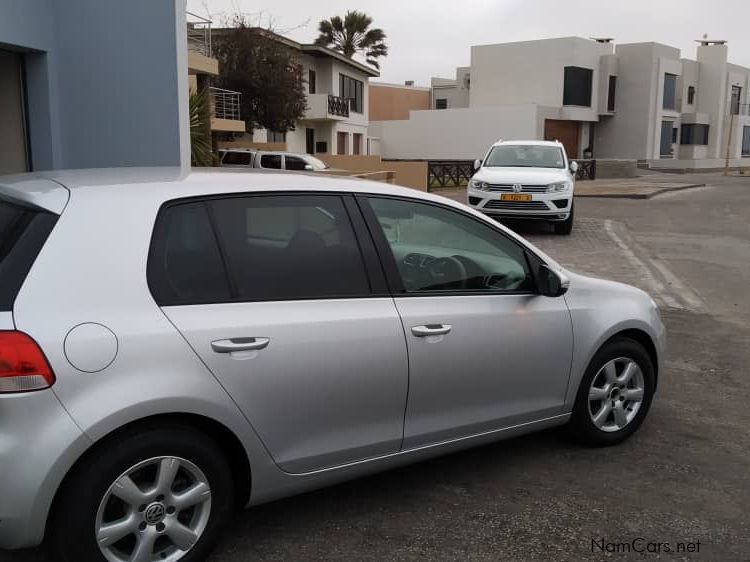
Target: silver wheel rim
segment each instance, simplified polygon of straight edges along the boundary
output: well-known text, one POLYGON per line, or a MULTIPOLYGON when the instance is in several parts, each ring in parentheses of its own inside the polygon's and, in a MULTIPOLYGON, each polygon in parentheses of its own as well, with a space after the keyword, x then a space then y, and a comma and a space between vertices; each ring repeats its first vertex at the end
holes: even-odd
POLYGON ((636 362, 626 357, 619 357, 608 362, 602 366, 593 379, 589 390, 588 401, 589 414, 594 425, 599 429, 606 432, 614 432, 622 429, 632 422, 640 409, 644 398, 644 379, 642 371, 636 362))
POLYGON ((101 553, 109 562, 172 562, 180 559, 197 543, 205 529, 210 516, 211 502, 211 490, 206 476, 196 465, 185 459, 175 457, 163 456, 149 459, 133 466, 120 475, 105 493, 96 515, 95 536, 101 553))

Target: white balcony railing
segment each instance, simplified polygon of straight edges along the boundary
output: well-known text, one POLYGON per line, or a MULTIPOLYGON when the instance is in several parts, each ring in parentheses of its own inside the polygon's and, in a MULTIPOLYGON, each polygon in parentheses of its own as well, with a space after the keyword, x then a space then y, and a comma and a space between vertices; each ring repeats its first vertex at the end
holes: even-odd
POLYGON ((187 16, 187 34, 188 50, 210 57, 212 52, 211 41, 211 20, 197 15, 191 12, 186 12, 187 16))
POLYGON ((240 99, 241 93, 234 91, 222 89, 210 86, 209 91, 211 103, 212 116, 220 119, 237 120, 241 120, 240 109, 240 99))

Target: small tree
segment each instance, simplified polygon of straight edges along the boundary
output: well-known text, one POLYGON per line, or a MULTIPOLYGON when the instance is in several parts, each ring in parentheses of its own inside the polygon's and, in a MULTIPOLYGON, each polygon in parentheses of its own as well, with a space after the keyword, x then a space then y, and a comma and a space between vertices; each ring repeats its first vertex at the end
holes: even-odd
POLYGON ((260 126, 272 131, 284 132, 294 128, 296 122, 304 116, 307 104, 301 67, 295 59, 293 51, 265 30, 249 27, 243 16, 234 16, 230 28, 214 35, 215 55, 220 63, 220 75, 218 81, 222 88, 238 91, 242 94, 240 110, 249 130, 260 126))
POLYGON ((189 97, 189 110, 191 153, 191 164, 194 166, 209 166, 213 165, 213 156, 211 142, 210 119, 210 112, 208 106, 208 101, 205 92, 190 92, 189 97))
POLYGON ((319 37, 315 40, 315 45, 330 47, 341 52, 350 59, 356 52, 360 51, 366 56, 367 63, 379 69, 379 64, 376 59, 382 56, 387 56, 388 48, 385 42, 386 35, 381 28, 369 28, 374 20, 365 13, 354 10, 346 13, 344 18, 337 16, 332 17, 319 23, 319 37))

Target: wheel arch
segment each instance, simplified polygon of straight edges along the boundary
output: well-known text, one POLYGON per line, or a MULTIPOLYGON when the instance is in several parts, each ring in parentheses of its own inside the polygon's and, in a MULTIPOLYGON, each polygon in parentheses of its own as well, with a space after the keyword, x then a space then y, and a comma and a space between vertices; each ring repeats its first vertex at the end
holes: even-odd
POLYGON ((618 332, 610 336, 598 349, 600 349, 605 345, 618 338, 625 338, 633 340, 644 348, 651 359, 654 371, 654 392, 658 386, 659 372, 659 357, 655 343, 650 335, 643 330, 636 328, 629 328, 618 332))

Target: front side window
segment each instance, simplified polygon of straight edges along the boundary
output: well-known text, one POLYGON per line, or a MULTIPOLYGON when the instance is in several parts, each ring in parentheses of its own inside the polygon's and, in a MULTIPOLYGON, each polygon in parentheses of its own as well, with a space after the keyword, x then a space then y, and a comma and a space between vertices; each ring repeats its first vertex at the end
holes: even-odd
POLYGON ((350 110, 357 113, 363 113, 364 103, 364 86, 363 82, 340 73, 340 97, 345 99, 350 100, 350 110))
POLYGON ((347 297, 370 295, 369 282, 351 223, 341 198, 335 195, 272 196, 236 197, 209 201, 230 274, 234 283, 237 299, 247 301, 347 297))
POLYGON ((564 168, 565 166, 562 150, 556 146, 526 145, 500 145, 492 148, 485 161, 484 166, 489 167, 526 167, 549 168, 564 168))
POLYGON ((564 76, 563 105, 591 107, 593 70, 586 68, 570 66, 564 68, 564 76))
POLYGON ((285 158, 285 168, 288 170, 301 171, 306 169, 306 162, 301 158, 296 156, 286 155, 285 158))
POLYGON ((229 165, 235 165, 250 166, 252 159, 252 153, 245 151, 228 151, 224 153, 222 160, 222 164, 229 165))
POLYGON ((282 156, 278 154, 262 154, 260 160, 260 167, 264 168, 273 169, 282 169, 282 156))
POLYGON ((665 73, 664 78, 663 105, 663 109, 672 110, 676 109, 676 103, 675 99, 676 95, 676 90, 677 76, 673 74, 665 73))
POLYGON ((488 226, 461 213, 437 206, 419 202, 385 198, 369 198, 370 204, 394 257, 406 293, 433 293, 442 291, 478 293, 513 292, 532 292, 534 285, 522 247, 488 226))

